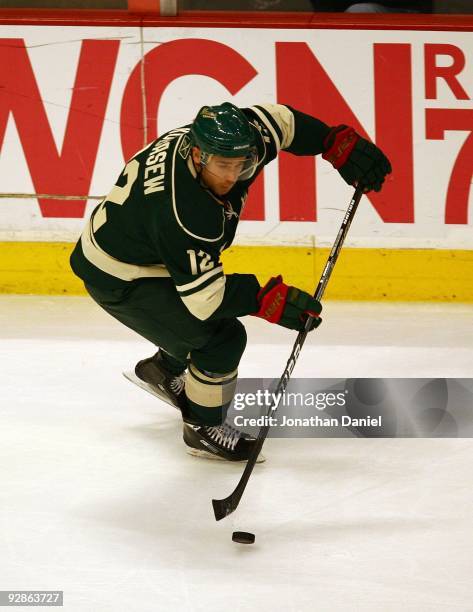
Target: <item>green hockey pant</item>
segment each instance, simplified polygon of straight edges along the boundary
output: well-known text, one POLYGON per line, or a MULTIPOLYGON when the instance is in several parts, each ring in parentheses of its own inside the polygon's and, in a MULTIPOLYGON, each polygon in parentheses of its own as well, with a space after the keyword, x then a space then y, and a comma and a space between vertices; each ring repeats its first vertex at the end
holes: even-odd
POLYGON ((86 284, 86 288, 90 295, 102 308, 119 321, 165 351, 184 367, 190 355, 191 362, 200 370, 219 373, 231 372, 237 368, 246 345, 246 331, 241 322, 236 318, 202 321, 193 316, 184 305, 175 288, 173 281, 169 278, 146 278, 133 281, 125 289, 99 289, 86 284))

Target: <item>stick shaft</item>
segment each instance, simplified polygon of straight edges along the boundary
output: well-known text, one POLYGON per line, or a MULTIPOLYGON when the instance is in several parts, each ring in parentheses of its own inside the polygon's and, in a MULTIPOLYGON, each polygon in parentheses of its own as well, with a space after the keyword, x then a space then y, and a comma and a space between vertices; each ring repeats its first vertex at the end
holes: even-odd
MULTIPOLYGON (((247 484, 270 428, 269 424, 262 427, 239 482, 229 497, 219 500, 212 500, 216 521, 220 520, 229 514, 236 510, 247 484)), ((324 293, 354 216, 363 192, 363 188, 357 188, 351 200, 344 218, 328 258, 315 292, 314 297, 320 301, 324 293)), ((308 317, 304 330, 299 332, 284 371, 277 385, 275 398, 284 393, 308 333, 311 317, 308 317)), ((267 417, 274 412, 274 401, 268 410, 267 417)), ((271 421, 266 419, 267 424, 271 421)))

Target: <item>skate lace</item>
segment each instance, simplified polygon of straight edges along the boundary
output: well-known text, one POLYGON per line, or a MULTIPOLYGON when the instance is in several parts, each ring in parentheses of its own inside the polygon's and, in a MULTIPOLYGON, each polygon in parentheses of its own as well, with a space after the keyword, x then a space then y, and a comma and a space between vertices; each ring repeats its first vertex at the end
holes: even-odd
POLYGON ((206 430, 212 440, 233 451, 241 436, 241 432, 234 428, 230 425, 226 423, 219 426, 207 427, 206 430))
POLYGON ((169 383, 169 385, 171 389, 174 393, 178 395, 183 391, 185 384, 184 376, 175 376, 177 377, 173 377, 169 383))

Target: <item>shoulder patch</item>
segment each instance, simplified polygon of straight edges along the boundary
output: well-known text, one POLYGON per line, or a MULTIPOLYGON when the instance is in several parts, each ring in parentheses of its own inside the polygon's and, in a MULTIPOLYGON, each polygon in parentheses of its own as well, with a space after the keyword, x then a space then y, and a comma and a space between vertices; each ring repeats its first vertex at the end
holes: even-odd
POLYGON ((184 135, 180 144, 179 143, 178 151, 179 155, 184 159, 187 159, 189 155, 191 147, 191 140, 188 134, 184 135))

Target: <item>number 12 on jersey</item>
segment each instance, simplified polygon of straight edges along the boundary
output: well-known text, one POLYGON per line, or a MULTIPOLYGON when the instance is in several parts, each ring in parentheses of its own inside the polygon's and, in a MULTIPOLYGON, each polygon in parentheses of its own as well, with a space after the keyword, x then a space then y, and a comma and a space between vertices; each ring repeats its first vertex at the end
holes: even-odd
POLYGON ((192 275, 198 275, 208 271, 214 268, 215 262, 211 260, 211 255, 210 255, 202 250, 199 250, 197 254, 195 250, 190 249, 186 251, 189 255, 191 270, 192 275), (199 256, 200 260, 197 259, 199 256))

